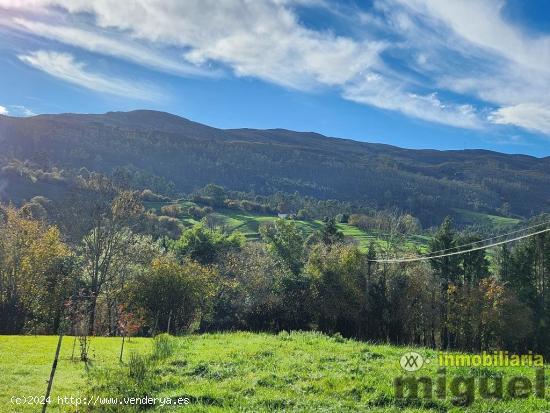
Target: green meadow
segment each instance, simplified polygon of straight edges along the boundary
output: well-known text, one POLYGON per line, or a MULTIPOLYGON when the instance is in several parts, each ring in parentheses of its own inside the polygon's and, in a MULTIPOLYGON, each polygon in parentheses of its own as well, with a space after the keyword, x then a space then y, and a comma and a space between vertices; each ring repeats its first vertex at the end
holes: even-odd
MULTIPOLYGON (((223 225, 228 232, 232 232, 237 231, 241 233, 250 241, 259 240, 260 236, 259 229, 261 224, 274 221, 278 218, 273 215, 266 215, 243 211, 225 208, 216 208, 214 212, 209 215, 223 225)), ((344 235, 348 239, 356 243, 362 252, 366 252, 371 242, 374 242, 378 247, 383 247, 385 243, 383 234, 378 234, 374 232, 368 232, 354 226, 344 223, 338 223, 337 227, 344 235)), ((298 228, 307 237, 324 226, 322 220, 294 220, 298 228)), ((427 251, 426 247, 430 237, 420 234, 414 234, 409 236, 406 242, 409 247, 417 247, 423 252, 427 251)), ((185 213, 179 220, 186 228, 200 222, 185 213)), ((160 213, 160 207, 169 204, 158 202, 144 202, 145 206, 149 209, 153 209, 160 213)), ((179 201, 178 203, 185 210, 192 206, 198 206, 194 203, 189 201, 179 201)))
POLYGON ((453 209, 460 217, 462 222, 468 225, 477 225, 490 227, 492 228, 504 230, 512 227, 520 223, 522 221, 517 218, 499 216, 497 215, 487 214, 461 209, 453 209))
MULTIPOLYGON (((505 392, 502 400, 483 400, 476 389, 475 400, 469 406, 463 398, 453 396, 450 384, 455 376, 473 377, 477 386, 480 377, 503 378, 505 390, 511 377, 522 376, 534 382, 535 370, 531 367, 486 368, 448 367, 446 371, 446 398, 396 398, 393 382, 396 377, 429 377, 434 380, 443 375, 437 370, 437 351, 420 348, 413 349, 430 361, 415 373, 403 372, 399 363, 401 356, 412 348, 367 343, 314 333, 297 332, 274 335, 259 333, 226 333, 183 336, 171 339, 174 351, 151 368, 157 385, 152 397, 188 400, 188 405, 177 407, 158 404, 152 411, 222 412, 385 412, 442 412, 517 413, 546 412, 550 410, 549 398, 539 399, 531 392, 526 399, 511 399, 505 392)), ((0 412, 37 412, 41 406, 11 404, 11 397, 39 396, 44 394, 57 340, 55 336, 0 336, 0 412)), ((83 362, 71 360, 73 337, 65 337, 53 387, 51 412, 89 411, 84 407, 59 406, 57 396, 77 397, 94 396, 89 377, 107 368, 114 383, 123 382, 128 373, 131 354, 148 354, 152 347, 152 339, 134 338, 126 344, 124 362, 119 364, 120 338, 92 338, 90 351, 91 359, 87 367, 83 362)), ((136 411, 129 407, 119 407, 116 411, 136 411)), ((143 396, 139 386, 135 386, 136 395, 143 396)), ((92 411, 106 411, 106 407, 96 407, 92 411)))

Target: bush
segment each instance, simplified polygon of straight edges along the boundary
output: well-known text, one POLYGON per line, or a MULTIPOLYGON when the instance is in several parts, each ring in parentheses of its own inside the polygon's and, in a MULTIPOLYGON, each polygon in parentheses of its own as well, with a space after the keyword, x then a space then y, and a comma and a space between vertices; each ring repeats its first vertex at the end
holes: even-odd
MULTIPOLYGON (((132 289, 132 302, 137 306, 142 309, 149 328, 158 331, 167 331, 169 326, 171 331, 178 333, 189 331, 209 312, 212 300, 215 293, 217 273, 212 269, 192 261, 188 261, 181 265, 173 259, 164 257, 153 261, 149 269, 135 279, 132 289)), ((166 344, 164 338, 160 338, 156 345, 157 351, 161 351, 166 344)))
POLYGON ((141 198, 143 201, 152 202, 164 202, 169 200, 169 198, 155 193, 149 189, 144 189, 141 194, 141 198))
POLYGON ((168 334, 160 334, 155 337, 153 343, 153 350, 151 356, 152 360, 163 360, 168 358, 173 355, 175 348, 175 343, 173 338, 168 334))
POLYGON ((365 215, 361 214, 353 214, 349 216, 348 221, 349 224, 363 230, 368 230, 374 227, 374 223, 372 219, 369 217, 365 215))
POLYGON ((155 238, 160 238, 165 236, 173 239, 177 239, 181 236, 182 230, 182 226, 179 220, 175 218, 167 216, 157 216, 153 214, 147 214, 147 222, 150 227, 147 232, 151 233, 155 238))
POLYGON ((248 200, 244 200, 242 201, 241 202, 241 206, 243 210, 250 212, 261 212, 262 210, 262 205, 258 203, 249 201, 248 200))
POLYGON ((239 200, 231 199, 226 199, 224 202, 224 206, 229 209, 232 209, 237 210, 241 209, 241 204, 239 200))
POLYGON ((211 264, 215 262, 220 254, 230 250, 238 250, 243 246, 246 240, 243 235, 237 232, 228 235, 221 231, 216 229, 209 228, 202 222, 186 230, 175 244, 173 249, 178 259, 182 261, 186 258, 190 258, 202 264, 211 264))
POLYGON ((182 207, 180 205, 176 204, 172 204, 161 207, 161 211, 162 215, 163 215, 175 218, 181 218, 184 212, 182 207))
POLYGON ((201 219, 207 215, 213 212, 212 208, 208 206, 202 208, 197 206, 193 206, 188 209, 188 214, 192 217, 197 220, 201 219))
POLYGON ((336 222, 341 223, 348 223, 350 217, 349 214, 343 213, 336 215, 336 222))
POLYGON ((223 206, 225 200, 227 196, 225 189, 221 186, 213 184, 209 184, 202 188, 199 192, 200 195, 210 201, 209 205, 216 206, 223 206))
POLYGON ((25 204, 22 207, 19 212, 21 216, 27 219, 42 220, 47 220, 48 214, 46 210, 41 204, 33 202, 29 202, 25 204))

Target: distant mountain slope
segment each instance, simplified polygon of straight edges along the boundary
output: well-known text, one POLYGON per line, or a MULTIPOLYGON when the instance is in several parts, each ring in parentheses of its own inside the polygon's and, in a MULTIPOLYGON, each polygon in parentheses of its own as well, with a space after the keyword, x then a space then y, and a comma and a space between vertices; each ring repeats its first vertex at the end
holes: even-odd
POLYGON ((381 208, 396 206, 412 212, 426 222, 434 221, 458 208, 493 213, 508 212, 522 217, 550 210, 550 158, 538 158, 522 155, 509 155, 483 150, 445 151, 404 149, 382 144, 373 144, 327 137, 314 133, 297 132, 279 129, 269 130, 240 129, 222 130, 204 125, 167 113, 142 110, 130 112, 111 112, 104 114, 73 114, 43 115, 27 118, 0 117, 0 161, 4 169, 0 197, 16 201, 30 192, 20 191, 22 183, 15 176, 14 169, 6 166, 17 161, 27 161, 27 165, 47 171, 55 167, 76 174, 82 168, 109 174, 125 175, 136 186, 161 186, 171 181, 176 192, 188 192, 213 181, 230 189, 267 194, 275 191, 294 192, 317 197, 366 202, 381 208))

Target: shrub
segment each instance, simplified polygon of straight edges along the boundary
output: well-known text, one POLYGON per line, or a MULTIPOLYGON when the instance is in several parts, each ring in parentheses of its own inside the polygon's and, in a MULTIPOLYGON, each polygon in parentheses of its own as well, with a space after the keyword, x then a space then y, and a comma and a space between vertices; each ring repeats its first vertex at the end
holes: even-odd
POLYGON ((224 203, 225 207, 229 209, 234 209, 236 210, 241 209, 241 204, 239 200, 232 199, 228 199, 224 201, 224 203))
POLYGON ((160 216, 157 220, 159 228, 159 236, 167 236, 173 239, 177 239, 181 236, 182 230, 179 220, 175 218, 170 217, 166 216, 160 216))
POLYGON ((173 338, 168 334, 160 334, 155 337, 153 343, 153 350, 151 356, 152 360, 163 360, 169 358, 174 353, 175 347, 175 343, 173 338))
POLYGON ((302 208, 302 209, 299 210, 296 216, 297 219, 300 220, 306 220, 310 219, 310 215, 309 215, 307 210, 302 208))
MULTIPOLYGON (((164 257, 154 260, 148 271, 136 277, 133 285, 132 302, 142 309, 149 327, 158 331, 167 331, 170 325, 170 330, 178 333, 188 331, 209 311, 216 288, 215 281, 217 274, 214 270, 189 260, 182 265, 170 258, 164 257)), ((161 337, 156 345, 157 352, 166 347, 165 339, 161 337)))
POLYGON ((243 210, 251 212, 261 212, 262 208, 262 205, 258 203, 249 201, 248 200, 244 200, 241 202, 241 206, 243 210))
POLYGON ((144 189, 141 194, 141 198, 143 201, 152 202, 162 202, 170 200, 168 199, 170 198, 155 193, 149 189, 144 189))
POLYGON ((204 264, 211 264, 215 262, 219 254, 229 250, 238 250, 243 246, 246 240, 241 233, 235 232, 229 235, 217 229, 208 228, 205 224, 201 222, 186 230, 175 244, 173 249, 177 257, 182 261, 187 257, 204 264))
POLYGON ((348 223, 350 217, 349 214, 343 213, 336 215, 336 222, 341 223, 348 223))
POLYGON ((213 212, 212 208, 208 206, 202 208, 195 206, 193 206, 188 209, 188 214, 192 217, 197 220, 201 219, 207 215, 213 212))
POLYGON ((163 215, 175 218, 180 218, 183 214, 184 213, 183 209, 180 205, 176 204, 172 204, 161 207, 161 211, 162 215, 163 215))

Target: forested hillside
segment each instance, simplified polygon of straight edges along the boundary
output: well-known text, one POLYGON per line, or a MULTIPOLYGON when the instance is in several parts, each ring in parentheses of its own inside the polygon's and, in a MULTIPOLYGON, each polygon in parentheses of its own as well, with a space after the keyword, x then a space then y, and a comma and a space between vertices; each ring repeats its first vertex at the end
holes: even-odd
POLYGON ((385 145, 364 143, 284 130, 223 130, 209 127, 169 114, 151 111, 113 112, 100 115, 68 114, 16 118, 0 116, 0 161, 1 171, 0 194, 3 201, 21 202, 39 194, 54 198, 65 191, 73 178, 83 173, 98 172, 115 177, 135 189, 150 188, 157 192, 172 195, 191 192, 209 183, 217 183, 231 190, 267 195, 277 192, 294 193, 321 199, 335 199, 360 203, 377 209, 397 207, 418 217, 425 224, 437 224, 448 214, 454 215, 457 208, 500 215, 527 217, 550 209, 550 159, 477 150, 456 151, 410 150, 385 145))
MULTIPOLYGON (((86 342, 88 336, 229 331, 270 331, 312 330, 365 340, 474 351, 501 349, 518 352, 530 349, 546 356, 550 355, 550 303, 546 297, 550 278, 550 240, 547 214, 525 221, 509 235, 526 235, 529 228, 541 231, 490 251, 465 248, 520 224, 514 215, 528 215, 548 207, 548 160, 481 152, 413 151, 284 131, 220 131, 170 115, 144 111, 126 114, 40 116, 26 119, 2 118, 2 195, 5 201, 0 203, 0 334, 53 334, 63 327, 86 342), (473 220, 485 219, 491 227, 488 235, 474 227, 460 228, 449 218, 438 220, 439 215, 456 213, 473 220), (434 255, 428 260, 388 265, 387 259, 454 250, 454 254, 434 255), (423 231, 417 216, 439 228, 423 231), (161 194, 192 192, 178 200, 161 194)), ((80 358, 88 359, 86 344, 80 358)))

